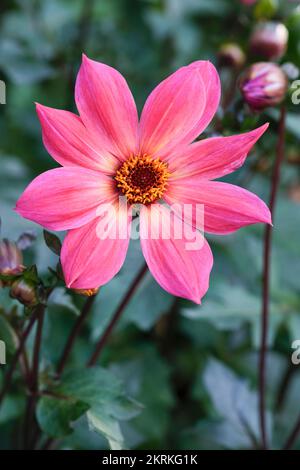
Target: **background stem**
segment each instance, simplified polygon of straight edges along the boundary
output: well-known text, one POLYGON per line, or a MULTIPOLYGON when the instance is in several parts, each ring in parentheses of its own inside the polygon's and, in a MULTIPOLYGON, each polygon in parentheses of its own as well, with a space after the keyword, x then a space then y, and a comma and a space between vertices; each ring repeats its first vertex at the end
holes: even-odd
POLYGON ((24 445, 25 449, 29 447, 30 448, 32 434, 35 427, 34 416, 35 407, 38 395, 39 383, 39 361, 42 338, 42 333, 44 320, 45 310, 45 306, 41 305, 40 309, 39 309, 37 321, 38 321, 33 353, 32 368, 30 374, 30 384, 29 395, 27 403, 25 419, 24 428, 24 445))
POLYGON ((283 450, 287 450, 291 449, 294 444, 295 443, 300 432, 300 415, 294 427, 285 444, 283 448, 283 450))
POLYGON ((85 320, 90 312, 95 300, 96 296, 92 296, 87 299, 79 316, 76 321, 70 334, 68 338, 63 352, 57 367, 57 374, 59 377, 62 373, 66 364, 72 349, 75 341, 81 330, 85 320))
POLYGON ((28 324, 23 333, 20 339, 19 345, 11 361, 8 371, 5 376, 4 381, 3 387, 0 394, 0 406, 10 386, 13 374, 17 365, 27 339, 31 331, 38 316, 39 312, 39 305, 34 311, 31 316, 29 320, 28 324))
MULTIPOLYGON (((100 339, 96 345, 95 349, 88 362, 86 366, 93 366, 96 362, 117 322, 126 307, 137 289, 144 276, 148 270, 146 263, 145 262, 137 275, 133 280, 129 288, 125 294, 120 304, 117 309, 113 315, 111 320, 100 339)), ((54 442, 54 439, 50 437, 45 442, 40 449, 47 450, 51 447, 54 442)))
POLYGON ((87 365, 90 366, 94 365, 97 361, 113 329, 124 310, 131 299, 144 276, 148 270, 147 264, 145 262, 144 264, 131 284, 128 290, 124 296, 119 306, 115 312, 110 322, 96 345, 95 349, 88 362, 87 365))
MULTIPOLYGON (((269 316, 270 273, 271 259, 272 225, 266 225, 265 231, 263 269, 262 310, 261 325, 262 331, 260 352, 259 365, 259 415, 262 446, 265 450, 268 446, 266 424, 266 402, 265 398, 266 392, 266 363, 269 316)), ((279 125, 278 138, 278 143, 276 153, 276 158, 273 172, 269 207, 272 215, 272 220, 274 223, 274 212, 280 179, 280 171, 282 162, 284 157, 285 137, 285 131, 286 109, 284 104, 281 109, 281 113, 279 125)))

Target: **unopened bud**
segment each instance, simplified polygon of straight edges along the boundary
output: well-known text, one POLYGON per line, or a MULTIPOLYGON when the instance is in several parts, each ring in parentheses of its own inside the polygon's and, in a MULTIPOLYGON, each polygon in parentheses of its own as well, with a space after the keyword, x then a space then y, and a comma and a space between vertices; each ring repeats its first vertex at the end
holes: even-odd
POLYGON ((15 243, 6 239, 0 240, 0 274, 7 275, 12 275, 21 273, 24 270, 22 253, 15 243))
POLYGON ((287 49, 288 39, 289 34, 287 28, 283 23, 273 22, 262 22, 257 25, 252 34, 250 40, 250 49, 253 54, 263 57, 267 59, 278 59, 282 57, 285 53, 287 49))
POLYGON ((232 43, 228 43, 223 45, 222 45, 219 51, 218 56, 220 66, 230 67, 238 69, 242 67, 245 63, 246 59, 245 55, 239 45, 232 43))
POLYGON ((247 69, 240 81, 240 89, 244 99, 253 111, 260 111, 268 107, 279 104, 285 97, 288 87, 288 81, 286 75, 277 64, 264 62, 254 64, 247 69))
POLYGON ((99 290, 99 288, 93 288, 91 289, 71 289, 77 294, 78 294, 89 297, 93 296, 97 294, 99 290))
POLYGON ((38 304, 38 299, 36 291, 36 287, 34 283, 30 281, 21 278, 13 282, 10 291, 10 296, 18 300, 19 302, 28 307, 32 307, 38 304))

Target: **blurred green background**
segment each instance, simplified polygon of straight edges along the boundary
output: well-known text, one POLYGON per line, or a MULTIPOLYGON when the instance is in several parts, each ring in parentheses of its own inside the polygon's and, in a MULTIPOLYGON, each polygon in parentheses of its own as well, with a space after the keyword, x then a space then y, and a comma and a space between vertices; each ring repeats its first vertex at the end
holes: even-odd
MULTIPOLYGON (((64 409, 60 399, 39 400, 38 420, 45 433, 60 438, 55 445, 59 448, 89 449, 116 448, 167 449, 236 449, 257 447, 259 439, 257 411, 257 365, 260 331, 262 253, 263 226, 254 226, 225 237, 208 237, 215 259, 210 288, 201 306, 173 298, 162 290, 148 274, 123 316, 100 361, 108 375, 103 382, 86 376, 96 394, 97 421, 90 415, 64 409), (121 380, 121 393, 114 396, 115 380, 121 380)), ((13 210, 15 202, 32 177, 56 165, 44 148, 34 103, 76 111, 73 98, 74 84, 82 53, 117 68, 127 79, 140 109, 152 88, 176 68, 198 59, 211 59, 216 65, 218 48, 226 41, 236 41, 246 52, 249 35, 258 17, 269 17, 284 21, 290 32, 289 49, 282 61, 300 65, 300 8, 296 3, 261 1, 259 10, 244 6, 237 0, 71 0, 0 0, 0 79, 6 83, 6 104, 0 105, 0 214, 2 221, 2 235, 14 240, 25 230, 35 230, 38 239, 26 255, 26 264, 36 263, 41 276, 46 276, 48 266, 54 267, 57 259, 44 244, 41 228, 20 218, 13 210)), ((274 449, 281 446, 300 411, 299 391, 300 381, 299 367, 291 365, 292 341, 300 338, 300 210, 300 134, 299 109, 288 97, 287 145, 274 231, 272 265, 268 371, 268 423, 274 449)), ((274 159, 279 111, 272 109, 261 115, 252 115, 243 104, 237 88, 232 104, 217 117, 223 135, 249 130, 263 122, 270 121, 270 129, 255 148, 244 167, 226 179, 255 192, 268 201, 272 166, 274 159)), ((93 345, 107 324, 120 299, 143 262, 138 242, 132 243, 126 263, 116 278, 103 288, 73 352, 69 366, 77 367, 79 377, 93 345)), ((66 338, 83 302, 82 298, 59 287, 51 297, 44 331, 40 381, 45 383, 63 348, 66 338)), ((18 448, 26 403, 22 377, 16 374, 13 386, 0 411, 0 448, 18 448)), ((11 338, 8 359, 15 349, 9 318, 13 308, 22 316, 22 307, 10 299, 6 290, 0 289, 0 337, 11 338)), ((229 70, 221 70, 223 93, 232 87, 229 70)), ((215 133, 212 124, 204 135, 215 133)))

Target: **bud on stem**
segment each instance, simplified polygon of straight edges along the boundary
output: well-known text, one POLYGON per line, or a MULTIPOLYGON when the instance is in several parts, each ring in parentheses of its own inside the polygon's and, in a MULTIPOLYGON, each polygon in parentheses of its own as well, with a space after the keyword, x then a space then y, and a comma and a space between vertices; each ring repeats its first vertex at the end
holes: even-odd
POLYGON ((13 242, 7 239, 0 240, 0 273, 2 276, 2 280, 0 280, 0 287, 4 287, 11 284, 11 276, 15 276, 21 273, 25 268, 23 265, 23 257, 22 253, 15 242, 13 242), (7 276, 7 279, 4 278, 7 276))
POLYGON ((21 303, 27 307, 32 307, 38 304, 38 298, 36 290, 36 286, 34 282, 22 278, 14 281, 11 287, 10 292, 10 297, 17 299, 21 303))
POLYGON ((219 48, 218 58, 220 66, 231 67, 236 69, 240 69, 245 64, 246 58, 244 53, 238 44, 233 43, 229 43, 222 45, 220 49, 219 48))
POLYGON ((253 54, 263 57, 270 60, 270 59, 274 60, 279 59, 286 53, 288 42, 288 38, 289 34, 287 28, 283 23, 273 22, 262 22, 257 25, 252 34, 250 40, 250 49, 253 54))
POLYGON ((268 107, 279 104, 285 97, 288 87, 288 81, 286 75, 278 65, 274 63, 262 62, 254 64, 247 69, 240 81, 240 89, 244 99, 252 110, 256 111, 260 111, 268 107))

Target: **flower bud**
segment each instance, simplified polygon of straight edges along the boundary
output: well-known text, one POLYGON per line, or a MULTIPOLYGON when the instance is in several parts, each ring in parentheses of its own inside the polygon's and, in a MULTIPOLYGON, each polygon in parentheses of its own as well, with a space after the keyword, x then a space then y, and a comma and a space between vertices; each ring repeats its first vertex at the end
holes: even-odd
POLYGON ((89 297, 93 296, 97 294, 99 290, 99 288, 93 288, 91 289, 71 289, 77 294, 78 294, 89 297))
POLYGON ((18 300, 19 302, 28 307, 32 307, 38 304, 38 299, 36 291, 36 287, 34 283, 28 280, 21 278, 14 281, 11 287, 10 292, 10 296, 18 300))
POLYGON ((284 98, 288 88, 288 81, 286 76, 282 70, 277 64, 264 62, 254 64, 247 69, 240 82, 240 89, 244 99, 253 111, 259 111, 271 106, 279 104, 284 98))
POLYGON ((238 69, 242 67, 245 63, 246 59, 245 55, 239 45, 232 43, 229 43, 222 45, 220 49, 218 54, 218 58, 220 66, 231 67, 238 69))
POLYGON ((24 270, 22 253, 15 243, 6 239, 0 240, 0 274, 7 275, 12 275, 21 273, 24 270))
POLYGON ((257 25, 252 34, 250 40, 250 49, 253 54, 264 57, 267 59, 278 59, 282 57, 285 53, 287 49, 288 39, 289 34, 287 29, 285 25, 281 23, 275 22, 262 22, 257 25))

